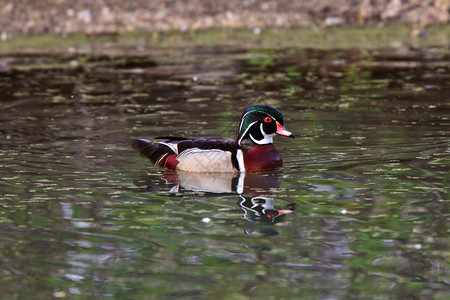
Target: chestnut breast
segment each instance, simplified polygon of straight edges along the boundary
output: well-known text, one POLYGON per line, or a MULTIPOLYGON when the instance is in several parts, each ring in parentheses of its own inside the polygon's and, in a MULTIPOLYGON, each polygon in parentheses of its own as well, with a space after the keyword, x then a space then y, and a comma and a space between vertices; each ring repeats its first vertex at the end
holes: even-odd
POLYGON ((259 145, 252 147, 243 153, 244 163, 246 171, 260 171, 281 168, 283 164, 279 152, 273 144, 268 144, 266 145, 259 145))

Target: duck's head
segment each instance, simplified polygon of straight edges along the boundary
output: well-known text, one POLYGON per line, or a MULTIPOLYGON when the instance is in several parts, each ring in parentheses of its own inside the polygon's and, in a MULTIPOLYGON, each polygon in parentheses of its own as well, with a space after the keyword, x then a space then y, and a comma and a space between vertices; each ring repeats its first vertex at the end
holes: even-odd
POLYGON ((278 110, 273 107, 266 105, 257 105, 247 108, 244 112, 241 118, 237 140, 239 146, 245 140, 251 140, 254 144, 263 145, 273 143, 273 137, 276 134, 294 138, 294 135, 283 127, 283 116, 278 110))

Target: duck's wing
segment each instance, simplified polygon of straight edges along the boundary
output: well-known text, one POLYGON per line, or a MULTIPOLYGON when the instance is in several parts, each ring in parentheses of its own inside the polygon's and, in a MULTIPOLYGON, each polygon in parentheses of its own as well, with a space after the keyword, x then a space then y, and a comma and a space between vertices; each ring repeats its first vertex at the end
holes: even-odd
POLYGON ((212 138, 190 139, 175 137, 166 137, 165 141, 156 143, 143 139, 137 139, 132 142, 132 147, 139 152, 141 156, 149 158, 154 164, 171 169, 175 169, 180 162, 179 168, 191 171, 210 171, 217 169, 217 171, 233 171, 240 168, 236 159, 236 154, 239 147, 234 140, 226 138, 212 138), (201 170, 199 168, 201 165, 201 170))
POLYGON ((188 149, 196 148, 202 150, 219 150, 226 151, 230 152, 234 154, 236 153, 239 147, 237 143, 233 140, 228 138, 212 137, 208 138, 204 138, 188 139, 180 140, 176 141, 178 148, 179 153, 180 153, 188 149))

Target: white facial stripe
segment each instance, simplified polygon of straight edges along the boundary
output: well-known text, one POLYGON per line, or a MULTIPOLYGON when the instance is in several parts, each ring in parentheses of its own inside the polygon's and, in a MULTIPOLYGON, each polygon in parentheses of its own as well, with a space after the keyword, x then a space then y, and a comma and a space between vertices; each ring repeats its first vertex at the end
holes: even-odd
POLYGON ((243 138, 246 134, 250 128, 252 126, 254 126, 252 125, 258 122, 256 121, 254 122, 253 122, 249 125, 245 131, 241 136, 238 142, 239 145, 241 145, 241 142, 243 138))
POLYGON ((250 137, 254 143, 259 144, 257 145, 262 145, 269 144, 273 143, 273 136, 275 135, 268 135, 263 138, 265 139, 260 140, 256 140, 251 134, 250 137))
POLYGON ((261 122, 260 126, 260 130, 264 137, 264 138, 260 140, 256 140, 250 133, 250 137, 254 143, 261 145, 273 143, 273 138, 275 134, 266 134, 263 128, 263 124, 261 122))
MULTIPOLYGON (((241 131, 243 123, 245 119, 245 118, 249 113, 254 112, 256 111, 250 111, 246 113, 242 116, 241 121, 239 128, 239 132, 241 131)), ((278 121, 278 120, 268 113, 264 112, 261 113, 264 113, 276 121, 278 121)))
POLYGON ((264 137, 268 136, 267 135, 264 130, 263 125, 261 122, 260 126, 260 130, 264 137))
POLYGON ((244 121, 246 116, 251 112, 253 111, 250 111, 246 113, 242 116, 241 121, 239 128, 239 132, 241 131, 242 127, 244 121))
POLYGON ((276 121, 277 121, 277 119, 270 115, 271 114, 266 113, 267 115, 276 121))

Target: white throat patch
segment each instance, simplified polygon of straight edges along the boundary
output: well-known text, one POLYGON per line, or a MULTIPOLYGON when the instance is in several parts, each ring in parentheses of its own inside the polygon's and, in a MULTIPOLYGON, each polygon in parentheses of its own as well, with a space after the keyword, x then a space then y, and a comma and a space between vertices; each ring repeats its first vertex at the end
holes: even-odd
POLYGON ((273 138, 275 135, 275 133, 271 134, 267 134, 265 133, 263 128, 263 124, 261 122, 260 126, 260 130, 264 138, 260 140, 256 140, 250 133, 250 138, 251 138, 253 142, 259 145, 263 145, 273 143, 273 138))

